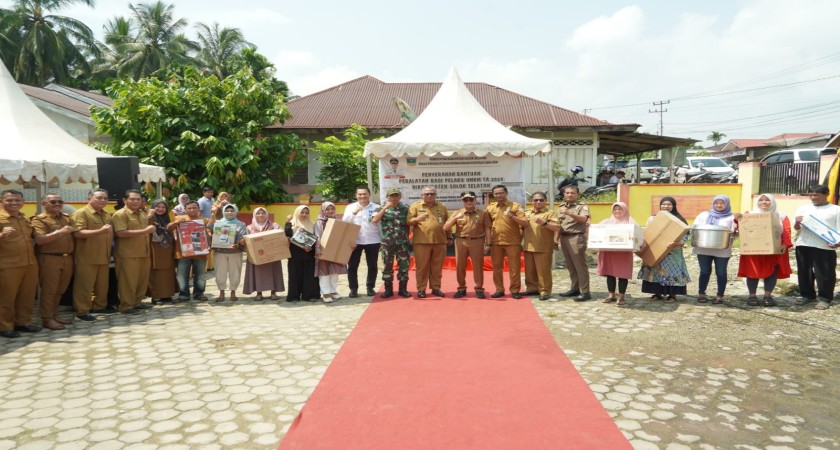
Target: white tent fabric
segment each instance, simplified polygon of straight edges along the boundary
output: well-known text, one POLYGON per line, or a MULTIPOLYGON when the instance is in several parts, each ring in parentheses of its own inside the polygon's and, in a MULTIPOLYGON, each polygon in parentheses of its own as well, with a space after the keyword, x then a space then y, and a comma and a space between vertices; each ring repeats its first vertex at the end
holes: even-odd
MULTIPOLYGON (((20 88, 4 65, 0 62, 0 180, 4 179, 8 182, 27 182, 34 178, 41 182, 49 182, 55 178, 62 183, 90 183, 97 181, 97 157, 106 157, 111 156, 86 145, 72 137, 34 105, 20 88)), ((161 182, 167 178, 162 167, 140 164, 140 181, 161 182)))
POLYGON ((483 108, 466 87, 453 66, 438 92, 424 111, 409 125, 401 131, 385 139, 369 142, 365 146, 364 156, 372 155, 378 158, 403 156, 467 154, 472 153, 478 156, 489 155, 500 156, 507 154, 512 156, 533 155, 551 152, 551 141, 526 137, 510 130, 497 121, 483 108))

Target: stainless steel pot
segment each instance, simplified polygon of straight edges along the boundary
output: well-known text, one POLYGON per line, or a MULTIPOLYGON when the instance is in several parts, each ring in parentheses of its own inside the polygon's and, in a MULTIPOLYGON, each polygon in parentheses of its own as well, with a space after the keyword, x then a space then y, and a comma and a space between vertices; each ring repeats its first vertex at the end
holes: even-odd
POLYGON ((725 249, 730 247, 731 232, 728 227, 717 225, 697 225, 691 229, 691 243, 693 247, 709 249, 725 249))

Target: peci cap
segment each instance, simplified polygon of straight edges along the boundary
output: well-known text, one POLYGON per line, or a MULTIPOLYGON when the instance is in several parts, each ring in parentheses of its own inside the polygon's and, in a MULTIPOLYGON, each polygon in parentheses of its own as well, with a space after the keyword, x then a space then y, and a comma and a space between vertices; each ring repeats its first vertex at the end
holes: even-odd
POLYGON ((399 163, 399 160, 395 158, 391 158, 389 162, 389 163, 393 164, 395 163, 399 163))
POLYGON ((460 198, 462 199, 467 198, 471 198, 475 199, 477 197, 476 196, 475 192, 471 191, 465 191, 460 194, 460 198))
POLYGON ((391 188, 389 188, 386 192, 386 196, 396 195, 400 195, 401 197, 401 190, 400 192, 399 188, 393 187, 391 188))

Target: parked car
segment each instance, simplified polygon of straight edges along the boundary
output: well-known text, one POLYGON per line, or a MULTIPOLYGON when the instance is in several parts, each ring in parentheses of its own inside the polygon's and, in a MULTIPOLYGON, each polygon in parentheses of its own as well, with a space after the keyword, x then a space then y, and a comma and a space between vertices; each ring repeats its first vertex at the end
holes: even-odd
POLYGON ((630 160, 623 170, 631 183, 642 182, 646 183, 650 182, 654 175, 661 169, 661 160, 658 158, 644 158, 639 161, 640 174, 638 180, 636 178, 637 160, 630 160))
POLYGON ((796 149, 784 149, 773 152, 763 157, 760 162, 765 164, 788 162, 800 163, 809 162, 818 162, 821 155, 830 154, 836 154, 836 149, 808 148, 798 148, 796 149))
POLYGON ((720 158, 702 156, 704 157, 686 157, 688 171, 688 175, 691 176, 693 172, 698 172, 701 167, 707 171, 713 172, 717 174, 721 174, 730 175, 735 172, 735 169, 727 162, 720 158))

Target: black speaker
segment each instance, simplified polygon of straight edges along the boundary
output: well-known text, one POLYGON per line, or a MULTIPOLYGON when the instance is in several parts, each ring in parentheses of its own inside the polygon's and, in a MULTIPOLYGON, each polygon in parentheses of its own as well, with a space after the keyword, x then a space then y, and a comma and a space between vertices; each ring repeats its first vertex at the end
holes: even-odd
POLYGON ((99 187, 108 191, 109 195, 109 200, 115 201, 123 198, 125 191, 131 189, 135 189, 139 190, 141 185, 139 179, 140 170, 139 167, 139 159, 135 156, 115 156, 113 157, 97 157, 97 163, 99 187))

